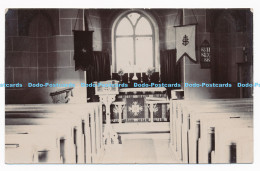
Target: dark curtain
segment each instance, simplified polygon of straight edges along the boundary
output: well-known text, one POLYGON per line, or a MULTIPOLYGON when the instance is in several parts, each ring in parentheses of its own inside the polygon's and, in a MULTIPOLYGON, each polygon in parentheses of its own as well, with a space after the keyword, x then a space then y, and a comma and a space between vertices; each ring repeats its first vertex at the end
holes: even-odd
POLYGON ((93 31, 83 31, 73 30, 74 36, 74 51, 75 69, 76 71, 80 69, 81 70, 85 71, 90 69, 93 65, 94 61, 93 56, 93 31))
MULTIPOLYGON (((171 49, 173 50, 169 50, 161 51, 160 54, 161 74, 161 82, 164 83, 170 84, 181 83, 181 73, 180 62, 176 63, 176 49, 171 49)), ((170 98, 171 90, 174 88, 167 88, 167 93, 170 98)))
MULTIPOLYGON (((87 82, 88 84, 92 83, 96 81, 104 81, 109 80, 111 79, 110 70, 110 61, 109 54, 106 52, 93 51, 93 65, 87 72, 87 82)), ((95 95, 95 88, 89 87, 87 89, 87 97, 91 99, 88 101, 98 101, 98 97, 96 96, 95 95)))

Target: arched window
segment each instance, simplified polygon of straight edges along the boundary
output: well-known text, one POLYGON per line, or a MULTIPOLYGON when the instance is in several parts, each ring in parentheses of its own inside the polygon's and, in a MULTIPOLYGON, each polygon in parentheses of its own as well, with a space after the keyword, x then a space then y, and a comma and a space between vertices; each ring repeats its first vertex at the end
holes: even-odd
POLYGON ((120 17, 116 22, 113 32, 114 32, 114 50, 114 58, 115 62, 114 63, 116 71, 117 73, 121 68, 126 72, 133 72, 134 70, 137 72, 144 72, 148 70, 146 68, 155 67, 155 29, 151 21, 147 16, 140 12, 128 12, 120 17))

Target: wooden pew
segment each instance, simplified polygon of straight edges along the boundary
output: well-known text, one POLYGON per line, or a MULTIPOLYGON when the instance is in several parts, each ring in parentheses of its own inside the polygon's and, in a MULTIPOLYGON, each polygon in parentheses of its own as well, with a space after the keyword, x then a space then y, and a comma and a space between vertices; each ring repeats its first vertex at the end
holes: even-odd
POLYGON ((252 119, 248 118, 242 118, 244 119, 236 118, 230 119, 207 119, 202 126, 201 131, 202 129, 199 145, 199 162, 202 163, 248 163, 252 162, 253 152, 253 124, 252 119), (235 146, 235 154, 231 154, 231 145, 235 146))
MULTIPOLYGON (((198 124, 199 121, 201 133, 200 134, 200 143, 202 147, 200 149, 204 146, 206 146, 205 141, 203 144, 203 138, 205 139, 207 133, 204 131, 214 126, 212 126, 204 127, 206 126, 203 126, 211 122, 215 122, 220 123, 219 126, 222 127, 224 126, 222 125, 225 120, 229 123, 226 125, 231 125, 235 122, 242 122, 237 126, 247 126, 242 123, 246 118, 249 122, 248 121, 249 126, 252 126, 252 106, 247 106, 245 105, 244 109, 241 109, 240 105, 238 106, 231 105, 232 107, 233 108, 228 108, 226 102, 225 104, 221 104, 221 110, 216 110, 218 109, 213 107, 211 111, 210 108, 204 109, 203 106, 198 108, 198 110, 193 110, 192 114, 190 117, 190 123, 194 125, 193 130, 197 129, 196 128, 195 124, 198 124), (220 119, 222 119, 222 122, 220 122, 220 119), (213 110, 215 112, 210 112, 213 110)), ((195 162, 203 163, 207 163, 208 161, 206 155, 199 155, 198 161, 195 162)), ((196 135, 197 130, 195 131, 191 131, 189 135, 193 136, 196 135)), ((193 143, 191 141, 190 145, 190 149, 195 149, 195 147, 192 148, 193 143)), ((190 142, 192 138, 190 136, 190 142)), ((202 150, 199 150, 199 154, 200 152, 202 150)), ((235 129, 234 132, 235 134, 235 129)), ((194 140, 193 141, 195 144, 194 140)))
MULTIPOLYGON (((55 129, 59 129, 62 127, 56 126, 58 127, 47 125, 11 125, 7 125, 6 128, 6 143, 5 141, 7 148, 5 149, 8 149, 9 144, 18 144, 17 152, 17 156, 19 151, 20 151, 21 155, 25 154, 26 155, 30 154, 31 155, 30 159, 31 159, 29 163, 38 163, 37 157, 38 155, 38 151, 47 151, 49 160, 46 160, 47 163, 60 163, 62 162, 58 154, 59 154, 59 148, 60 142, 59 142, 61 137, 67 140, 70 135, 70 131, 68 128, 67 132, 68 132, 65 137, 65 133, 61 134, 60 135, 61 131, 54 131, 55 129), (29 148, 24 148, 24 147, 28 147, 29 148), (53 156, 55 155, 56 157, 53 156)), ((28 163, 28 159, 24 158, 21 158, 21 160, 17 160, 8 154, 8 151, 6 151, 6 162, 11 163, 28 163)), ((69 157, 66 157, 66 160, 69 161, 69 157)), ((16 151, 13 148, 12 151, 16 151)))
MULTIPOLYGON (((203 163, 208 162, 207 160, 203 160, 200 156, 199 158, 194 155, 195 152, 192 153, 192 149, 196 149, 199 148, 194 145, 195 144, 196 144, 198 140, 202 140, 207 134, 206 130, 214 126, 210 125, 207 127, 208 123, 209 123, 220 122, 220 124, 219 123, 220 127, 223 122, 221 122, 220 121, 220 120, 229 122, 229 124, 233 124, 234 121, 238 122, 238 121, 242 123, 245 119, 249 119, 249 124, 252 123, 252 118, 250 118, 250 113, 252 112, 236 112, 232 113, 231 111, 227 113, 223 112, 201 112, 198 114, 194 113, 190 116, 189 120, 187 119, 186 125, 190 122, 189 125, 191 126, 185 126, 185 124, 182 126, 183 132, 188 131, 188 138, 190 143, 188 147, 190 149, 191 149, 189 154, 190 158, 189 162, 194 162, 195 158, 197 158, 196 162, 203 163)), ((183 140, 183 144, 184 143, 188 141, 183 140)))
POLYGON ((31 155, 30 159, 22 160, 18 158, 12 160, 12 156, 6 161, 9 163, 37 163, 43 161, 36 160, 35 153, 40 153, 36 155, 49 155, 49 160, 42 162, 51 163, 91 163, 98 160, 103 153, 102 134, 102 122, 100 104, 98 103, 94 103, 92 104, 72 105, 68 104, 64 105, 6 105, 6 142, 7 156, 13 153, 19 153, 19 151, 25 152, 21 149, 24 147, 28 147, 26 152, 31 155), (14 146, 11 144, 18 144, 19 147, 14 146), (46 139, 51 141, 42 141, 46 139), (29 141, 32 139, 36 141, 29 141))
MULTIPOLYGON (((215 122, 219 122, 220 118, 221 119, 224 121, 229 121, 229 124, 232 124, 234 122, 234 118, 237 118, 238 120, 242 119, 242 121, 249 116, 250 119, 250 114, 252 114, 252 112, 248 112, 248 110, 243 111, 239 111, 239 112, 235 110, 237 108, 233 108, 233 109, 229 111, 225 110, 223 112, 219 111, 212 112, 205 110, 206 111, 200 110, 192 113, 194 114, 189 117, 191 117, 190 122, 194 124, 194 125, 199 123, 200 129, 200 134, 199 138, 200 139, 196 138, 200 141, 196 144, 200 144, 199 147, 194 147, 192 148, 190 145, 190 149, 195 149, 198 150, 199 155, 198 153, 197 161, 195 162, 201 163, 205 163, 209 162, 206 155, 202 155, 201 152, 202 147, 206 146, 205 141, 206 141, 205 138, 207 134, 208 133, 204 132, 210 128, 216 128, 212 126, 213 127, 206 128, 208 127, 204 127, 204 125, 209 123, 212 119, 214 123, 215 122), (232 120, 230 119, 233 118, 232 120), (204 138, 204 142, 203 140, 204 138)), ((196 135, 196 133, 194 133, 198 131, 192 131, 191 130, 190 135, 196 135)), ((190 142, 192 139, 192 137, 190 137, 190 142)), ((194 143, 190 143, 191 146, 194 143)), ((195 126, 193 130, 197 129, 195 128, 195 126)), ((196 157, 193 154, 194 158, 196 157)), ((195 144, 194 140, 193 141, 195 144)))
MULTIPOLYGON (((224 122, 226 119, 229 124, 234 122, 234 119, 240 120, 235 122, 242 122, 237 125, 241 125, 244 119, 249 119, 249 125, 252 125, 252 119, 253 103, 252 99, 213 99, 215 100, 187 101, 184 100, 180 101, 172 101, 171 122, 171 144, 173 149, 176 153, 178 158, 184 163, 207 163, 208 159, 207 155, 203 154, 202 150, 204 146, 207 146, 205 138, 203 139, 200 137, 206 137, 207 133, 200 133, 204 130, 211 128, 211 126, 204 128, 200 125, 204 125, 208 123, 212 120, 216 120, 220 123, 221 118, 224 122), (198 147, 201 146, 201 148, 198 147)), ((223 161, 217 160, 213 161, 218 163, 223 161)), ((250 132, 250 129, 245 128, 246 130, 250 132)), ((236 132, 233 128, 234 134, 236 132)), ((250 136, 247 138, 250 139, 250 136)))
MULTIPOLYGON (((47 148, 42 146, 47 146, 48 142, 38 139, 42 136, 46 139, 57 139, 58 142, 61 137, 66 141, 68 153, 75 154, 76 152, 75 145, 73 141, 76 135, 73 134, 73 130, 77 127, 79 127, 80 120, 78 118, 72 117, 71 113, 67 112, 66 110, 61 113, 57 110, 53 109, 53 107, 45 106, 48 110, 44 111, 40 108, 38 112, 35 106, 26 106, 24 110, 21 106, 21 108, 10 112, 8 107, 6 113, 6 126, 14 130, 19 126, 26 126, 27 130, 23 130, 27 134, 29 134, 31 138, 26 141, 31 144, 31 139, 38 141, 30 145, 35 146, 35 150, 42 151, 47 148), (36 133, 34 130, 37 125, 38 130, 36 133), (54 135, 54 137, 48 138, 50 135, 54 135), (34 128, 30 127, 32 124, 34 128)), ((70 163, 76 162, 77 156, 71 155, 66 157, 66 161, 70 163)), ((57 160, 50 160, 45 162, 55 162, 56 164, 57 160)), ((50 150, 44 150, 47 151, 50 153, 50 150)), ((21 139, 21 138, 16 141, 21 139)))

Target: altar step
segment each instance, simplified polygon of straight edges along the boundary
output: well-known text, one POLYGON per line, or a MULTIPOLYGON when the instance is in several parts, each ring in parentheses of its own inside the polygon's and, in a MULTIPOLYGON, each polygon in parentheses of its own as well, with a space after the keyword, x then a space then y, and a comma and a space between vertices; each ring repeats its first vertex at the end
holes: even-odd
POLYGON ((129 133, 119 133, 120 137, 121 135, 122 144, 125 140, 134 139, 144 139, 161 140, 170 140, 170 133, 162 133, 164 132, 157 133, 147 132, 149 133, 143 132, 136 133, 132 132, 127 132, 129 133))
POLYGON ((169 147, 169 134, 167 133, 164 133, 160 134, 120 134, 122 138, 122 144, 116 145, 115 144, 106 149, 103 158, 100 163, 112 163, 116 164, 120 163, 122 164, 126 164, 130 163, 131 164, 138 163, 142 164, 149 163, 178 163, 178 162, 175 158, 170 152, 169 147))
POLYGON ((170 126, 169 122, 152 122, 154 123, 146 122, 142 122, 138 123, 138 122, 136 123, 129 123, 115 124, 111 124, 113 129, 118 133, 126 133, 124 134, 131 133, 144 133, 148 134, 155 133, 169 133, 170 131, 170 126))

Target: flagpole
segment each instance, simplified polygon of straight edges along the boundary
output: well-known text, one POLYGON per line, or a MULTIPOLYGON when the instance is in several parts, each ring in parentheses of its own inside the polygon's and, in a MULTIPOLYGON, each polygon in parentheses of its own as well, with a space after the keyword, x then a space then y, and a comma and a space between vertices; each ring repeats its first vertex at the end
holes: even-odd
POLYGON ((83 31, 85 31, 85 20, 84 15, 85 17, 84 12, 85 10, 83 8, 83 31))
MULTIPOLYGON (((185 95, 185 57, 183 57, 183 89, 185 95)), ((185 25, 185 21, 184 18, 185 14, 184 16, 185 12, 183 7, 182 12, 182 23, 180 24, 185 25)), ((184 97, 185 99, 185 96, 184 97)))
MULTIPOLYGON (((85 31, 85 12, 84 14, 85 10, 84 8, 83 11, 83 31, 85 31)), ((85 83, 87 83, 87 73, 86 72, 88 71, 84 71, 84 75, 85 83)), ((87 97, 88 99, 87 94, 87 87, 86 90, 86 103, 87 101, 87 97)))

